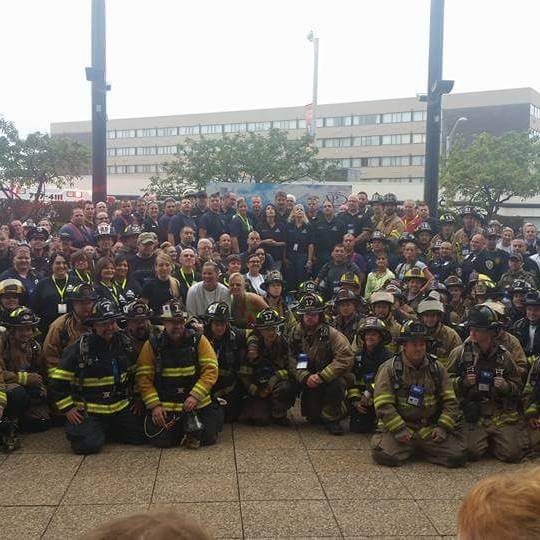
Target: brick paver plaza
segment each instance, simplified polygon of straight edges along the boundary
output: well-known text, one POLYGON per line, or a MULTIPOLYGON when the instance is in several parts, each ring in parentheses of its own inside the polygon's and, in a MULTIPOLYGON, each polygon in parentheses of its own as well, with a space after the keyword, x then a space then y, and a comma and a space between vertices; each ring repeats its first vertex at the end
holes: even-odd
POLYGON ((369 453, 369 436, 350 434, 336 438, 302 421, 294 411, 295 426, 259 428, 241 425, 226 426, 218 446, 191 451, 180 448, 163 450, 147 447, 108 445, 102 454, 85 457, 72 455, 61 428, 41 434, 24 436, 21 449, 9 456, 0 455, 0 494, 2 521, 1 539, 71 539, 111 518, 159 507, 168 507, 195 517, 218 538, 450 538, 456 534, 455 517, 460 500, 476 480, 492 473, 515 470, 517 466, 486 460, 459 470, 449 470, 422 462, 412 462, 398 469, 387 469, 374 464, 369 453))

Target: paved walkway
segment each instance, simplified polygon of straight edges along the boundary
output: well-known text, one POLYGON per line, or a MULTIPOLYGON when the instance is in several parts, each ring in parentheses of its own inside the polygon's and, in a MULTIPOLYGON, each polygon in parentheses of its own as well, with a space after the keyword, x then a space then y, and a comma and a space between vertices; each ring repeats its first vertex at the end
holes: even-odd
POLYGON ((191 451, 180 448, 167 450, 109 444, 102 454, 86 457, 72 455, 61 429, 24 437, 22 449, 7 457, 0 454, 0 499, 2 520, 1 539, 74 539, 81 533, 111 518, 152 508, 167 507, 190 514, 201 522, 218 538, 394 538, 441 538, 456 535, 455 516, 461 497, 477 480, 494 472, 516 468, 490 460, 470 465, 465 470, 449 470, 416 461, 396 470, 379 467, 369 457, 369 437, 349 434, 335 438, 317 428, 298 421, 294 428, 257 428, 243 425, 227 426, 218 446, 191 451))

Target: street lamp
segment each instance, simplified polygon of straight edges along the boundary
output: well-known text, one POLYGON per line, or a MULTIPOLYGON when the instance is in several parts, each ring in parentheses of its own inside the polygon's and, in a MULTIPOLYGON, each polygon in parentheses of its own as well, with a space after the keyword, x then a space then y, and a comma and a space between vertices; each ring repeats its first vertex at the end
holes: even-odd
POLYGON ((314 60, 313 75, 313 85, 312 108, 311 130, 311 134, 313 138, 313 144, 315 145, 316 132, 317 114, 317 105, 318 83, 318 61, 319 39, 312 30, 307 37, 308 41, 313 43, 314 60))
POLYGON ((445 144, 445 156, 448 157, 450 151, 452 140, 452 139, 457 128, 460 123, 468 121, 468 117, 459 117, 455 122, 451 129, 446 137, 445 144))

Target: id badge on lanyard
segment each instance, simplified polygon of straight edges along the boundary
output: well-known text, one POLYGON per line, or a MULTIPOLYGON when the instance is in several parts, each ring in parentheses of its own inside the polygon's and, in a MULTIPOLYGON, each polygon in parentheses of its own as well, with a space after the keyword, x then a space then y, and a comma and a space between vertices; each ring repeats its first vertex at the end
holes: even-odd
POLYGON ((407 400, 407 404, 416 407, 421 407, 423 403, 424 395, 425 391, 423 386, 414 384, 410 386, 407 400))
POLYGON ((479 375, 478 388, 479 392, 490 392, 493 378, 493 372, 485 370, 481 370, 479 375))

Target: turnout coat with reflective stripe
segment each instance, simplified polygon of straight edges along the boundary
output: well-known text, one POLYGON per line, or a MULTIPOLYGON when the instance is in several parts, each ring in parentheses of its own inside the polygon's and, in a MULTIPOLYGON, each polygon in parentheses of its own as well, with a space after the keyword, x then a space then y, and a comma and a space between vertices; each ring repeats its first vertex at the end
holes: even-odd
POLYGON ((376 377, 374 397, 374 405, 381 429, 388 432, 397 433, 408 428, 418 433, 423 439, 430 435, 434 427, 439 426, 448 431, 454 431, 458 415, 458 404, 454 390, 446 369, 439 361, 426 357, 419 368, 414 367, 400 354, 403 365, 403 371, 401 383, 397 389, 394 371, 394 358, 389 359, 380 367, 376 377), (421 386, 424 392, 423 400, 418 406, 410 404, 408 400, 411 385, 421 386), (430 362, 435 362, 438 375, 440 379, 439 384, 434 378, 433 368, 430 368, 430 362))
POLYGON ((137 360, 136 383, 137 388, 147 408, 151 409, 158 405, 162 405, 165 410, 181 412, 186 398, 191 395, 198 400, 197 408, 205 407, 211 403, 211 391, 218 378, 218 365, 215 352, 207 338, 186 330, 180 344, 172 344, 165 331, 158 339, 151 339, 144 344, 137 360))
POLYGON ((59 411, 64 413, 75 406, 92 414, 111 414, 121 411, 129 405, 129 397, 130 393, 128 377, 129 353, 125 346, 125 340, 118 331, 109 344, 94 333, 84 335, 71 345, 65 349, 57 368, 50 373, 50 389, 59 411))

